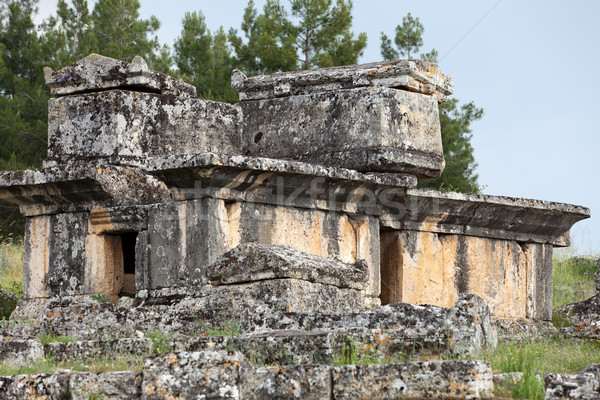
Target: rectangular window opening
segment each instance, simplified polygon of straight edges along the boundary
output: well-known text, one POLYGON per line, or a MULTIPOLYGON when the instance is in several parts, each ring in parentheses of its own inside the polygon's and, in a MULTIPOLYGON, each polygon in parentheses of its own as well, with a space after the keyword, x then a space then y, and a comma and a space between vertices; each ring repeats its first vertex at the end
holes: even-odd
POLYGON ((116 274, 122 276, 122 281, 120 285, 117 281, 117 285, 120 286, 118 294, 120 296, 135 296, 136 292, 135 277, 136 253, 136 244, 138 233, 136 232, 125 232, 114 235, 120 238, 122 254, 122 262, 121 264, 123 269, 121 274, 116 274))

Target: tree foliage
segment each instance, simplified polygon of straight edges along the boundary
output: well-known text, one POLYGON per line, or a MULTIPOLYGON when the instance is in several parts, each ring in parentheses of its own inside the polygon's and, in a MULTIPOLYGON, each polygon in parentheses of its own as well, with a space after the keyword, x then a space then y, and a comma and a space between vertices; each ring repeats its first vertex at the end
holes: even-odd
MULTIPOLYGON (((481 192, 482 188, 478 183, 478 176, 475 170, 477 165, 473 153, 473 148, 470 142, 472 137, 471 128, 471 123, 483 117, 483 109, 478 107, 472 102, 460 106, 457 99, 450 99, 439 105, 439 109, 443 149, 446 165, 440 177, 426 180, 419 181, 419 187, 440 189, 471 193, 481 192)), ((417 53, 422 45, 422 34, 424 29, 418 18, 413 18, 410 13, 403 18, 403 24, 397 26, 395 41, 398 50, 394 49, 390 39, 382 31, 381 38, 381 54, 384 59, 389 60, 397 59, 399 54, 406 55, 410 59, 412 54, 417 53)), ((421 55, 422 59, 437 63, 438 53, 434 48, 429 52, 421 55)))
POLYGON ((205 18, 201 12, 187 12, 183 20, 181 35, 174 44, 174 59, 180 75, 197 88, 197 93, 202 97, 214 100, 232 102, 237 99, 237 93, 231 88, 230 77, 233 66, 233 62, 230 49, 227 42, 227 35, 222 27, 213 35, 208 29, 205 22, 205 18))
POLYGON ((352 30, 352 2, 347 0, 308 0, 290 0, 291 13, 277 0, 267 0, 260 15, 254 7, 254 2, 250 0, 245 10, 242 28, 245 36, 245 40, 238 36, 237 30, 231 28, 229 38, 236 54, 238 67, 249 75, 351 64, 356 63, 366 47, 367 37, 365 33, 360 33, 356 39, 352 30))
POLYGON ((400 58, 400 56, 406 56, 409 60, 413 58, 411 54, 416 54, 423 44, 422 37, 424 30, 423 26, 418 18, 413 18, 410 12, 405 16, 403 17, 402 24, 396 27, 396 34, 394 39, 397 49, 393 47, 392 42, 384 32, 381 33, 381 53, 385 60, 392 60, 400 58))

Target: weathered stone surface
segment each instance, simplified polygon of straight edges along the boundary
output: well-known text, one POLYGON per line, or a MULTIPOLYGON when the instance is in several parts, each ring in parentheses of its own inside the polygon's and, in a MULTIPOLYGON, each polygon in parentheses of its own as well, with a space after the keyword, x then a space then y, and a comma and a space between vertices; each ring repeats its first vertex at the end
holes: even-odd
POLYGON ((164 183, 153 177, 137 169, 99 164, 94 166, 86 165, 77 165, 66 167, 50 167, 39 170, 13 171, 6 171, 0 172, 0 198, 20 205, 23 213, 27 216, 31 216, 88 210, 100 204, 105 207, 140 205, 164 201, 168 200, 169 192, 164 183))
POLYGON ((547 243, 557 247, 570 246, 569 229, 576 222, 590 217, 590 210, 584 207, 561 203, 511 197, 460 193, 427 189, 407 189, 404 194, 397 192, 395 197, 388 199, 388 204, 383 208, 380 220, 384 227, 394 229, 423 231, 511 240, 528 243, 547 243))
POLYGON ((570 319, 573 325, 576 326, 582 325, 585 323, 589 324, 596 321, 600 321, 600 293, 588 299, 583 301, 571 303, 558 308, 555 312, 563 315, 570 319))
MULTIPOLYGON (((284 193, 295 192, 301 182, 309 182, 302 184, 316 196, 332 191, 343 195, 356 194, 357 185, 361 185, 375 192, 378 185, 403 188, 416 186, 417 180, 413 175, 398 173, 361 173, 355 170, 288 160, 260 157, 207 153, 175 156, 167 155, 134 162, 132 164, 149 171, 158 176, 167 183, 196 190, 203 189, 193 186, 199 180, 204 186, 211 178, 215 183, 220 181, 239 184, 235 189, 251 190, 255 188, 252 184, 265 173, 269 173, 269 179, 262 181, 261 189, 267 188, 276 182, 284 193), (244 170, 243 174, 238 170, 244 170), (330 187, 334 184, 339 186, 330 187)), ((188 190, 182 194, 193 198, 194 191, 188 190)), ((296 196, 302 197, 302 192, 297 192, 296 196)))
POLYGON ((142 374, 129 371, 117 371, 113 372, 93 373, 75 373, 70 376, 69 386, 72 400, 106 399, 117 400, 126 400, 137 399, 141 397, 141 392, 142 374))
POLYGON ((268 246, 250 243, 240 245, 223 255, 213 264, 207 267, 207 275, 212 285, 224 285, 274 279, 298 279, 326 284, 344 288, 363 289, 368 277, 367 264, 360 260, 352 265, 302 252, 287 246, 268 246))
POLYGON ((575 375, 549 373, 545 374, 544 379, 546 389, 545 398, 547 400, 571 399, 590 400, 600 398, 600 364, 592 364, 591 366, 575 375))
POLYGON ((453 92, 453 81, 451 76, 444 76, 437 65, 424 60, 397 60, 329 68, 324 68, 312 70, 279 73, 248 78, 242 72, 235 70, 232 75, 232 87, 240 93, 240 100, 262 99, 332 91, 361 87, 384 87, 397 88, 432 95, 442 101, 453 92))
POLYGON ((79 341, 69 342, 53 342, 47 343, 44 347, 45 352, 52 355, 57 362, 72 360, 82 360, 104 356, 111 357, 116 354, 135 355, 148 355, 152 354, 153 344, 149 338, 122 338, 120 339, 114 339, 106 341, 102 340, 79 341))
MULTIPOLYGON (((373 217, 353 218, 341 212, 329 212, 289 206, 275 206, 244 201, 229 202, 206 198, 192 201, 155 205, 149 211, 148 245, 148 267, 143 269, 145 282, 138 285, 137 290, 190 285, 201 285, 207 283, 206 268, 217 260, 219 256, 243 243, 255 243, 267 245, 283 245, 292 247, 303 252, 331 259, 336 259, 344 263, 353 264, 362 259, 369 265, 369 281, 364 287, 369 295, 376 298, 379 292, 379 276, 378 272, 379 256, 379 227, 377 219, 373 217)), ((261 287, 275 283, 264 283, 261 287)), ((330 292, 337 289, 329 288, 330 292)))
POLYGON ((493 323, 496 328, 498 340, 502 341, 519 343, 523 340, 530 340, 533 338, 547 338, 552 337, 558 333, 558 331, 550 321, 536 320, 528 319, 524 318, 520 319, 508 319, 494 318, 493 323))
POLYGON ((108 91, 68 96, 49 100, 48 155, 47 162, 71 162, 79 160, 88 161, 93 158, 122 160, 126 162, 131 159, 144 159, 149 156, 157 156, 179 154, 192 154, 206 152, 219 152, 229 154, 241 154, 240 129, 241 115, 237 108, 228 104, 198 99, 184 99, 177 97, 121 90, 108 91))
POLYGON ((333 398, 338 399, 379 398, 391 399, 396 398, 410 399, 437 398, 464 398, 475 399, 492 397, 493 387, 492 372, 488 363, 481 361, 435 361, 389 365, 352 365, 332 368, 333 382, 333 398))
POLYGON ((303 365, 291 365, 287 366, 270 366, 245 368, 241 371, 240 382, 240 398, 261 400, 278 398, 282 400, 293 399, 328 399, 332 391, 331 382, 331 367, 327 366, 303 365))
POLYGON ((11 377, 11 381, 7 388, 3 398, 10 399, 36 400, 40 399, 55 400, 60 400, 65 399, 69 392, 69 378, 72 371, 65 371, 51 374, 42 374, 18 375, 11 377))
POLYGON ((39 340, 31 339, 15 339, 1 340, 0 338, 0 364, 3 364, 15 366, 22 366, 27 364, 44 358, 44 349, 41 342, 39 340))
POLYGON ((196 307, 206 309, 222 310, 230 309, 233 314, 240 314, 255 309, 261 306, 265 306, 274 311, 289 312, 306 312, 311 313, 327 312, 331 313, 340 312, 350 312, 356 310, 364 309, 368 303, 366 299, 364 290, 341 288, 331 285, 309 282, 297 279, 273 279, 262 281, 231 285, 218 286, 206 291, 204 298, 195 300, 196 307))
POLYGON ((428 177, 439 176, 444 167, 437 101, 430 96, 386 88, 358 88, 329 93, 321 93, 263 100, 245 101, 239 104, 243 113, 242 148, 246 155, 288 159, 371 172, 399 172, 428 177), (283 128, 287 134, 280 133, 283 128))
POLYGON ((196 97, 196 88, 168 75, 150 70, 142 57, 136 56, 131 63, 95 54, 91 54, 83 59, 71 65, 55 71, 47 67, 44 70, 46 85, 51 88, 51 93, 57 95, 69 95, 83 92, 98 91, 117 88, 132 88, 140 91, 155 92, 182 97, 196 97))
POLYGON ((229 351, 203 351, 197 352, 167 353, 148 358, 144 361, 144 367, 142 389, 142 399, 147 400, 176 398, 180 400, 206 398, 233 399, 240 399, 239 391, 240 369, 250 366, 248 362, 240 353, 229 351))

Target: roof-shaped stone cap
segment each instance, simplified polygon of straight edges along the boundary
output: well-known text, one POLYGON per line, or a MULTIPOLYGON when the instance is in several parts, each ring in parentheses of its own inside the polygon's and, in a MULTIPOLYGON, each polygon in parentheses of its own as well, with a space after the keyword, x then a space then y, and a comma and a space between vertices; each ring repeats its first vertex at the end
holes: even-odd
POLYGON ((453 77, 443 75, 437 64, 422 60, 396 60, 356 65, 289 72, 285 72, 247 78, 240 70, 234 70, 232 74, 232 88, 240 93, 240 100, 254 100, 324 92, 361 87, 381 86, 411 91, 435 96, 441 102, 445 100, 447 96, 453 93, 453 77))
POLYGON ((51 93, 55 95, 68 95, 78 93, 122 88, 127 89, 134 88, 139 91, 173 95, 187 98, 196 96, 196 88, 166 74, 150 70, 144 59, 139 56, 135 57, 131 63, 95 54, 91 54, 83 59, 59 70, 55 71, 48 67, 44 67, 45 83, 51 89, 51 93))

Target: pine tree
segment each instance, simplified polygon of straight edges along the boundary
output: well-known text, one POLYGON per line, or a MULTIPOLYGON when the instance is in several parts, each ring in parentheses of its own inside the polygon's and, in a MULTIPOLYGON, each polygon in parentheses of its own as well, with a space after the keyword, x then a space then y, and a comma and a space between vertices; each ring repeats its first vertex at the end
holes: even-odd
POLYGON ((161 57, 161 48, 156 36, 149 37, 159 29, 161 23, 154 15, 147 20, 140 19, 139 14, 140 3, 136 0, 98 0, 91 15, 93 26, 92 31, 96 41, 93 52, 106 56, 129 61, 137 55, 145 59, 151 67, 156 68, 155 64, 164 66, 164 62, 158 62, 161 57))
POLYGON ((238 66, 247 74, 251 75, 320 67, 326 67, 356 63, 366 46, 367 37, 363 32, 355 39, 351 30, 352 20, 352 2, 347 0, 336 0, 334 5, 332 0, 290 0, 292 16, 278 0, 267 0, 262 14, 258 14, 251 0, 245 11, 242 29, 246 37, 246 41, 242 40, 234 29, 230 30, 229 38, 235 50, 238 66))
POLYGON ((205 22, 205 18, 201 12, 187 13, 183 19, 181 36, 176 41, 174 47, 174 54, 175 62, 183 78, 196 86, 199 97, 222 101, 236 101, 237 93, 231 89, 230 76, 233 68, 230 50, 227 43, 227 36, 222 27, 213 36, 208 29, 205 22))
POLYGON ((263 13, 259 15, 254 7, 254 2, 250 0, 245 10, 241 28, 244 33, 246 41, 237 35, 237 29, 230 29, 228 38, 235 51, 236 57, 235 65, 249 75, 254 75, 270 73, 280 71, 296 70, 298 57, 295 45, 296 29, 288 18, 288 13, 278 0, 267 0, 263 9, 263 13))
MULTIPOLYGON (((459 191, 457 192, 476 193, 481 192, 482 188, 478 183, 478 176, 475 171, 477 165, 473 153, 473 149, 470 141, 472 137, 470 123, 483 117, 483 109, 476 107, 473 102, 459 106, 457 99, 450 99, 439 105, 440 119, 443 149, 446 165, 440 177, 426 180, 419 180, 419 187, 459 191)), ((418 18, 413 18, 409 13, 403 20, 403 24, 396 27, 396 36, 395 40, 398 50, 394 49, 390 39, 382 31, 381 40, 381 54, 384 59, 389 60, 397 59, 399 54, 406 55, 410 58, 412 53, 417 53, 422 43, 421 36, 424 30, 418 18)), ((421 55, 422 59, 437 63, 438 52, 433 48, 430 52, 421 55)))
POLYGON ((358 39, 354 39, 351 31, 352 19, 352 1, 338 0, 333 7, 331 0, 291 0, 292 15, 299 19, 299 23, 297 27, 297 35, 296 44, 301 55, 302 69, 310 69, 314 67, 326 67, 340 65, 355 64, 366 46, 367 37, 365 33, 360 33, 358 39))
POLYGON ((389 60, 398 59, 400 55, 405 56, 410 60, 412 58, 411 53, 417 53, 419 49, 423 44, 422 37, 424 30, 423 26, 418 18, 413 18, 410 12, 405 16, 403 18, 402 25, 398 25, 396 28, 396 33, 394 41, 398 50, 394 49, 391 41, 383 31, 381 34, 381 53, 384 58, 389 60))

